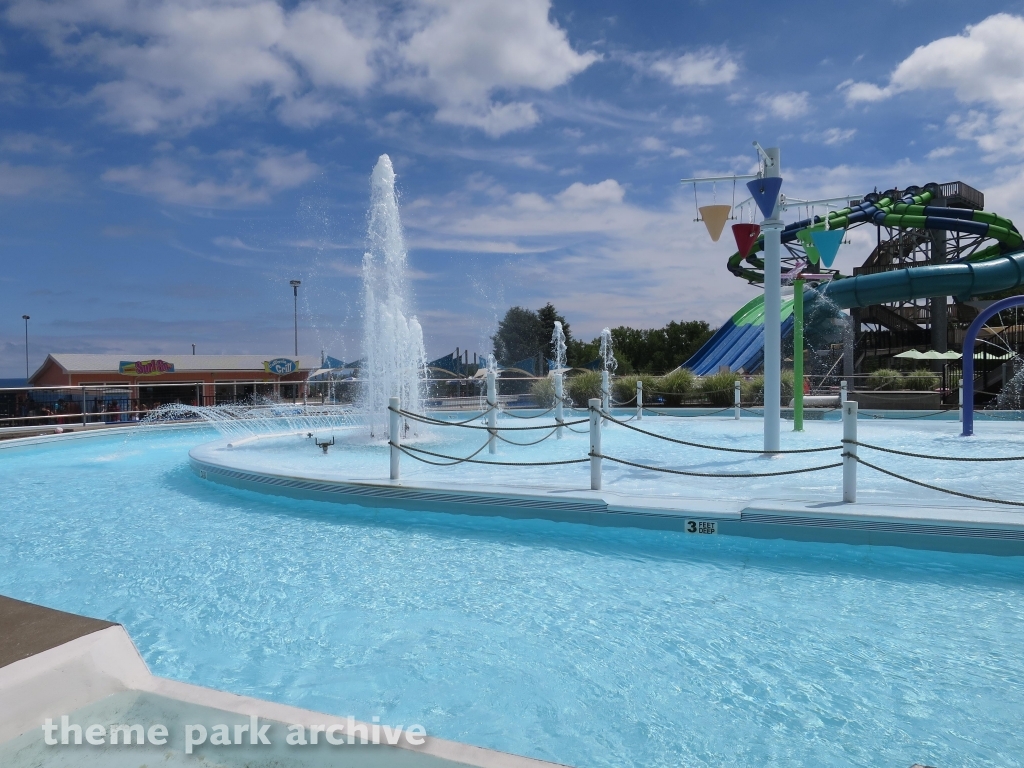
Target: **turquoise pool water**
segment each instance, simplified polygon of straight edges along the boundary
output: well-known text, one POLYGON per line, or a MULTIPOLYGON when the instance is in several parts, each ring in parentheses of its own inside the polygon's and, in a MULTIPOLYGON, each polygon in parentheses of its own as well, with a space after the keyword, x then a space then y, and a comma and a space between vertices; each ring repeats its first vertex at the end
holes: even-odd
POLYGON ((1024 563, 1021 559, 715 537, 691 538, 673 533, 347 507, 234 492, 196 479, 187 466, 187 450, 214 434, 191 430, 93 438, 0 452, 0 594, 124 623, 155 674, 366 720, 423 724, 434 735, 580 766, 908 766, 915 761, 938 766, 1021 766, 1024 762, 1024 563))

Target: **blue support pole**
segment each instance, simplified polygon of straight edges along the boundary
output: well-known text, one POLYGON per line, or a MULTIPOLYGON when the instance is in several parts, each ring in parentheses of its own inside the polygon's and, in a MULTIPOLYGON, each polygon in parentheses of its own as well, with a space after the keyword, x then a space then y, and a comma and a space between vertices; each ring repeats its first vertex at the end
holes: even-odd
POLYGON ((963 345, 962 372, 962 384, 965 389, 963 408, 963 419, 962 436, 972 436, 974 432, 973 428, 974 420, 974 349, 977 336, 984 324, 993 316, 1005 309, 1017 306, 1024 306, 1024 296, 1013 296, 996 302, 981 312, 968 328, 963 345))

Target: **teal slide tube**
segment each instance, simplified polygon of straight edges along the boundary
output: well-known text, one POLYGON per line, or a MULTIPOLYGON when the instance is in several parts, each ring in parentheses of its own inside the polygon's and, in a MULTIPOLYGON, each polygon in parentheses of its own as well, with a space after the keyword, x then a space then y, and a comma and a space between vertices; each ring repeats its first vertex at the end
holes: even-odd
POLYGON ((939 296, 952 296, 965 299, 972 296, 990 294, 1014 288, 1024 284, 1024 251, 999 256, 982 262, 958 262, 936 265, 922 266, 882 273, 849 277, 833 281, 820 290, 822 294, 842 308, 863 307, 877 304, 939 296))

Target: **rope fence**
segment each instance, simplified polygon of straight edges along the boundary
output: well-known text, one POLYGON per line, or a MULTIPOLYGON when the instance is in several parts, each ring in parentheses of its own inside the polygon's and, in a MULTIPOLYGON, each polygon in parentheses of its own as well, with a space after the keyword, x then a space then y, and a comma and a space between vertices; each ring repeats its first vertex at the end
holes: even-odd
MULTIPOLYGON (((685 477, 716 479, 749 479, 793 476, 843 468, 843 500, 850 503, 856 502, 856 467, 862 465, 889 477, 939 493, 984 503, 1024 508, 1024 501, 1005 500, 954 490, 912 478, 865 460, 858 455, 858 449, 870 450, 901 457, 944 462, 987 463, 1024 461, 1024 456, 946 456, 909 451, 858 441, 857 436, 858 405, 851 400, 843 404, 843 437, 839 444, 773 451, 708 444, 664 435, 631 424, 641 411, 626 419, 617 418, 601 406, 600 399, 592 399, 588 407, 588 417, 552 424, 497 427, 494 421, 496 405, 467 421, 451 422, 398 408, 397 399, 393 399, 391 430, 389 445, 392 451, 392 479, 398 480, 397 456, 403 454, 424 464, 443 467, 471 464, 510 467, 555 467, 589 463, 591 467, 591 490, 601 490, 601 461, 650 472, 685 477), (614 424, 654 440, 701 450, 747 455, 772 456, 800 455, 840 451, 840 461, 821 465, 765 472, 709 472, 652 465, 605 453, 601 447, 601 422, 614 424), (400 443, 400 422, 403 417, 425 424, 488 431, 487 441, 467 456, 455 456, 400 443), (486 449, 495 454, 495 440, 518 447, 530 447, 541 443, 560 433, 563 427, 577 434, 590 434, 590 449, 585 457, 542 461, 514 461, 476 458, 486 449), (509 439, 500 432, 545 431, 541 437, 525 442, 509 439), (469 424, 485 416, 490 416, 490 425, 469 424), (573 428, 587 422, 590 428, 581 430, 573 428)), ((549 410, 523 419, 542 418, 556 409, 549 410)), ((728 407, 719 412, 734 410, 728 407)), ((655 410, 642 408, 656 414, 655 410)))

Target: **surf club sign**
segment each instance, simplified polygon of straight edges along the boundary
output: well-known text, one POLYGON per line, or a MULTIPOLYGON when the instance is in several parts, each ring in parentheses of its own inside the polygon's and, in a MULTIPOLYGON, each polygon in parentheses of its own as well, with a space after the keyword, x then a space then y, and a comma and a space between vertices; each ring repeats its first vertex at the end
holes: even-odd
POLYGON ((173 373, 175 369, 173 364, 159 359, 154 360, 136 361, 121 361, 119 365, 119 373, 123 375, 134 376, 156 376, 169 373, 173 373))
POLYGON ((287 375, 295 372, 298 368, 298 361, 285 358, 277 358, 263 363, 265 372, 281 376, 287 375))

